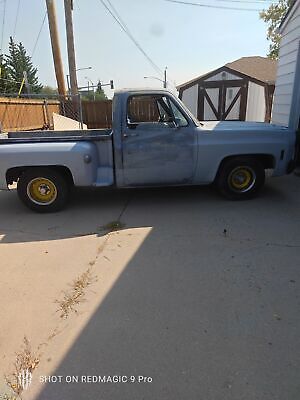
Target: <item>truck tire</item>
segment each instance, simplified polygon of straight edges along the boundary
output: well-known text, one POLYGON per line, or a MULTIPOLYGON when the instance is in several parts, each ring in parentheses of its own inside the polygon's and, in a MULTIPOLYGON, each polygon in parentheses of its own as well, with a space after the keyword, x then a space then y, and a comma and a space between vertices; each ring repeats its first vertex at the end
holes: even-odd
POLYGON ((249 199, 255 197, 264 184, 265 180, 265 171, 263 165, 257 160, 253 158, 241 157, 237 157, 224 162, 221 166, 216 179, 216 185, 220 193, 225 197, 231 200, 238 200, 249 199))
POLYGON ((53 212, 61 210, 67 203, 69 195, 69 186, 67 182, 61 174, 53 169, 47 168, 32 168, 24 171, 18 181, 17 189, 19 197, 26 206, 32 210, 42 213, 53 212))

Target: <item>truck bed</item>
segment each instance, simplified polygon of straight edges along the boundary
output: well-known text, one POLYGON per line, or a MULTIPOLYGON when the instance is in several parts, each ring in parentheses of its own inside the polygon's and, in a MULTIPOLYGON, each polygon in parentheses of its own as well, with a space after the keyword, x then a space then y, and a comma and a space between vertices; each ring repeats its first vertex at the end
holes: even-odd
POLYGON ((112 129, 102 129, 94 130, 84 130, 62 131, 31 131, 13 132, 9 132, 6 134, 0 134, 0 144, 34 143, 49 142, 49 143, 56 142, 86 141, 98 141, 111 140, 112 134, 112 129))

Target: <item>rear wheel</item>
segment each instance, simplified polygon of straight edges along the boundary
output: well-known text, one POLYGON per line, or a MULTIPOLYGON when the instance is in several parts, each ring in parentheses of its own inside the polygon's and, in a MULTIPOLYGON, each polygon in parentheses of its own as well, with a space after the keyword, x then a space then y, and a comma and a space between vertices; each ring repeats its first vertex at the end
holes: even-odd
POLYGON ((265 171, 263 165, 257 160, 250 158, 235 158, 224 162, 221 166, 216 181, 217 186, 221 194, 232 200, 239 200, 252 198, 257 194, 264 184, 265 178, 265 171))
POLYGON ((27 170, 20 176, 17 188, 19 197, 26 206, 35 211, 40 212, 52 212, 61 210, 67 202, 69 193, 69 187, 63 176, 58 172, 54 170, 46 168, 35 168, 27 170))

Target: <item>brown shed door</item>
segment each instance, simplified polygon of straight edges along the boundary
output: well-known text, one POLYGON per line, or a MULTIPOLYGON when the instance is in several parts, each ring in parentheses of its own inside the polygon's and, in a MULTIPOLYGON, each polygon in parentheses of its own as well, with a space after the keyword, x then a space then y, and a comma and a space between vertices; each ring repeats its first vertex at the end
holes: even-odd
POLYGON ((247 84, 244 80, 238 80, 236 81, 225 81, 205 82, 199 89, 199 96, 198 119, 203 120, 245 120, 246 114, 247 84))

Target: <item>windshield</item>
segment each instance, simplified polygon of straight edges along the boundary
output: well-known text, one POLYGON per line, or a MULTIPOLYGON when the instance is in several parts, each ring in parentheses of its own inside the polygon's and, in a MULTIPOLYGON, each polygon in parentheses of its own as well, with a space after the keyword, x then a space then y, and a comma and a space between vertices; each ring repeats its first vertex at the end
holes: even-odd
POLYGON ((177 102, 179 103, 181 107, 188 116, 192 119, 196 126, 204 126, 204 124, 198 120, 196 118, 191 112, 179 98, 176 98, 177 102))

